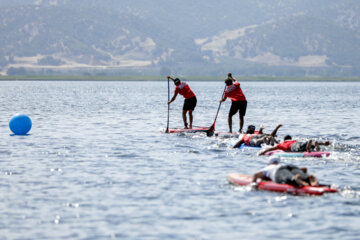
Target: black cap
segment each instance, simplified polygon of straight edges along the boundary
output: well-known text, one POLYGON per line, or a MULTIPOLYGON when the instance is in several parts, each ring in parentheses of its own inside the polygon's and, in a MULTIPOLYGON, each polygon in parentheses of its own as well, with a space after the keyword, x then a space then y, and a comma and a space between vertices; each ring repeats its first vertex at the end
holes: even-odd
POLYGON ((246 133, 250 134, 254 133, 256 128, 255 127, 254 125, 249 125, 247 129, 247 132, 246 133))
POLYGON ((225 78, 225 82, 227 86, 229 86, 233 84, 233 80, 231 78, 227 78, 226 80, 225 78))
POLYGON ((287 140, 291 140, 293 138, 289 135, 287 135, 284 137, 284 141, 287 140))

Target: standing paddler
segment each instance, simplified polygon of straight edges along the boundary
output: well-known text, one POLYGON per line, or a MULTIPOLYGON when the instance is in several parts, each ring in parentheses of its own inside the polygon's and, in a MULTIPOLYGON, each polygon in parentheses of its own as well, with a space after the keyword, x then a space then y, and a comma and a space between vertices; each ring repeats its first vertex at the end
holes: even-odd
POLYGON ((239 132, 242 133, 242 131, 244 123, 244 117, 246 113, 247 104, 247 100, 240 87, 240 83, 235 79, 233 78, 231 73, 228 73, 228 78, 224 80, 227 86, 226 86, 223 99, 220 100, 220 102, 224 102, 227 98, 228 97, 230 98, 232 102, 228 117, 229 132, 232 133, 232 116, 236 114, 239 110, 240 122, 239 124, 240 126, 239 132))
POLYGON ((176 87, 174 93, 173 97, 171 99, 168 103, 169 104, 173 102, 176 98, 178 94, 183 95, 184 99, 185 97, 183 108, 182 115, 184 123, 185 129, 191 128, 192 130, 193 117, 192 113, 194 110, 196 106, 197 102, 196 96, 189 86, 186 82, 182 81, 181 82, 179 78, 172 78, 171 76, 167 76, 167 78, 173 80, 176 87), (189 114, 189 128, 188 124, 186 115, 187 111, 189 114))

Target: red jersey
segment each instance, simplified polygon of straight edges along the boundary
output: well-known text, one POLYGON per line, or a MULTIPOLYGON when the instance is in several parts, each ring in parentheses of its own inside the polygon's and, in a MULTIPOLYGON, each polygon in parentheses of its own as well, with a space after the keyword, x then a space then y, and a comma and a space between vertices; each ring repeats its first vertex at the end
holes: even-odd
POLYGON ((255 131, 254 134, 244 134, 242 138, 242 141, 244 141, 244 144, 250 146, 250 142, 251 138, 255 135, 259 135, 258 131, 255 131))
POLYGON ((231 85, 226 87, 225 91, 224 98, 229 98, 233 101, 246 101, 246 98, 242 91, 242 89, 240 87, 240 83, 236 82, 235 83, 231 85))
POLYGON ((183 82, 181 81, 180 85, 176 86, 175 90, 175 94, 178 93, 181 95, 183 95, 185 99, 188 99, 196 96, 195 95, 194 93, 186 82, 183 82))
POLYGON ((244 134, 243 139, 242 137, 242 141, 244 141, 244 144, 250 146, 250 141, 252 137, 254 134, 244 134))
POLYGON ((291 148, 292 144, 293 144, 297 141, 295 140, 291 140, 289 141, 285 141, 277 145, 277 149, 283 150, 283 151, 287 152, 291 152, 291 148))

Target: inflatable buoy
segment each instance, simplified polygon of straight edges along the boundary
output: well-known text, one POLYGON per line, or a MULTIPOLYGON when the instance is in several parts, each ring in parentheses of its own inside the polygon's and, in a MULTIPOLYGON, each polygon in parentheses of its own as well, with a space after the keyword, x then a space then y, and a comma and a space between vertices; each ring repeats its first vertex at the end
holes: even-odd
POLYGON ((32 123, 30 118, 25 114, 16 114, 16 115, 12 117, 9 123, 10 130, 16 135, 26 135, 30 130, 32 126, 32 123))

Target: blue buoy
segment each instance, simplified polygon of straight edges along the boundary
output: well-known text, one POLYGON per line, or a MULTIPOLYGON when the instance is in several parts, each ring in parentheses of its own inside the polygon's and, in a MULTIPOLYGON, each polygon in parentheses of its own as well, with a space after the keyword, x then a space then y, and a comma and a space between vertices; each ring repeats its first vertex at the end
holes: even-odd
POLYGON ((32 126, 32 123, 30 118, 25 114, 16 114, 16 115, 12 117, 9 123, 10 130, 16 135, 26 135, 30 130, 32 126))

